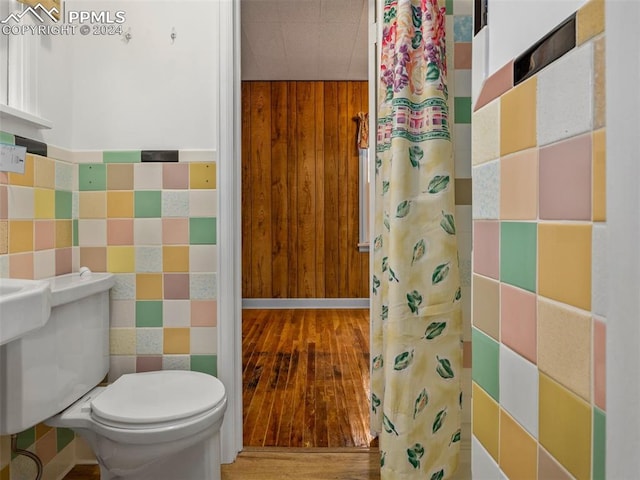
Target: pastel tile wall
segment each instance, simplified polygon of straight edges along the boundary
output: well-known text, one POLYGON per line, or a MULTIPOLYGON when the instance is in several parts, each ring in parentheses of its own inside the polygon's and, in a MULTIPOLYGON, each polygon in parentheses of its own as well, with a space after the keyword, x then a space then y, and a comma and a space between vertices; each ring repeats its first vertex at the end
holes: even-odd
POLYGON ((516 87, 512 86, 513 61, 484 82, 472 115, 473 232, 472 319, 473 381, 472 466, 474 478, 605 479, 606 381, 605 371, 607 312, 606 218, 604 96, 604 0, 591 0, 577 12, 577 47, 516 87))
MULTIPOLYGON (((188 369, 217 374, 217 322, 216 318, 217 264, 217 183, 215 152, 186 151, 162 152, 161 157, 179 161, 154 162, 159 156, 141 152, 70 152, 50 146, 51 158, 28 153, 25 175, 0 173, 0 277, 43 278, 75 271, 81 266, 114 273, 117 279, 111 295, 111 362, 109 382, 126 373, 165 369, 188 369)), ((86 449, 70 431, 39 425, 19 435, 20 446, 38 452, 45 464, 45 478, 59 478, 77 462, 76 449, 86 458, 86 449)), ((30 463, 19 457, 11 459, 9 437, 0 437, 0 480, 20 480, 33 477, 30 463)), ((0 142, 14 143, 14 135, 0 132, 0 142)))

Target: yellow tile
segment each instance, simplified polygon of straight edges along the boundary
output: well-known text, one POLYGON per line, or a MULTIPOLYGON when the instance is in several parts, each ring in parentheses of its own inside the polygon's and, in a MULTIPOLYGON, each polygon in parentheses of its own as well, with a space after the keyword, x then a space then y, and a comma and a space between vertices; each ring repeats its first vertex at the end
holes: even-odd
POLYGON ((107 218, 133 218, 134 208, 134 195, 133 191, 111 191, 107 193, 107 218))
POLYGON ((52 430, 52 427, 50 427, 43 423, 39 423, 41 424, 36 425, 35 431, 36 435, 36 439, 40 439, 41 438, 47 433, 52 430))
POLYGON ((135 272, 135 248, 130 246, 111 246, 107 248, 107 268, 110 273, 126 273, 135 272))
POLYGON ((605 9, 604 0, 591 0, 578 10, 576 18, 577 22, 576 27, 577 44, 580 45, 590 38, 604 31, 605 25, 605 9))
POLYGON ((591 225, 538 224, 538 256, 539 294, 546 297, 590 311, 591 307, 591 254, 592 229, 591 225))
POLYGON ((538 199, 538 149, 530 149, 502 158, 500 162, 500 219, 533 220, 537 219, 538 199))
POLYGON ((34 232, 33 221, 30 220, 26 221, 17 221, 9 221, 9 253, 32 252, 34 249, 34 232))
POLYGON ((500 153, 504 155, 536 146, 537 141, 536 116, 536 106, 537 98, 536 94, 537 82, 536 76, 517 86, 501 97, 500 126, 500 153))
POLYGON ((537 316, 538 336, 537 344, 538 352, 538 365, 540 370, 562 384, 587 401, 591 399, 591 346, 592 342, 591 327, 591 313, 565 307, 561 304, 539 297, 537 305, 538 317, 537 316))
POLYGON ((216 189, 216 163, 212 162, 207 162, 205 163, 189 163, 190 189, 216 189))
POLYGON ((189 246, 163 246, 163 272, 189 272, 189 246))
POLYGON ((472 429, 475 436, 494 459, 497 463, 499 448, 499 406, 485 391, 474 382, 472 386, 472 429))
POLYGON ((509 415, 502 409, 500 411, 500 459, 499 464, 501 469, 510 480, 537 480, 537 441, 532 437, 509 415))
POLYGON ((55 188, 55 163, 53 159, 37 156, 34 159, 34 186, 53 189, 55 188))
POLYGON ((496 126, 500 124, 500 100, 499 98, 473 113, 472 120, 472 163, 475 165, 500 158, 500 129, 496 126))
POLYGON ((34 156, 31 154, 27 154, 25 160, 25 170, 24 174, 13 173, 9 172, 9 185, 34 186, 34 156))
POLYGON ((592 194, 593 208, 593 221, 606 221, 606 134, 604 129, 593 132, 593 190, 592 194))
POLYGON ((34 201, 35 219, 51 219, 55 218, 55 191, 51 189, 36 188, 34 194, 34 201))
POLYGON ((135 355, 136 351, 136 333, 135 328, 110 328, 110 354, 115 355, 135 355))
POLYGON ((8 221, 0 221, 0 254, 8 254, 8 221))
POLYGON ((66 248, 72 246, 72 220, 55 220, 55 230, 56 240, 55 244, 56 248, 66 248))
POLYGON ((79 192, 79 218, 106 218, 106 192, 79 192))
POLYGON ((472 309, 473 313, 473 325, 499 342, 500 325, 499 320, 499 303, 500 305, 499 290, 500 286, 498 282, 482 276, 473 274, 473 281, 472 309))
POLYGON ((543 447, 550 453, 571 473, 579 480, 590 478, 591 464, 591 440, 592 418, 590 405, 585 402, 545 375, 540 373, 539 382, 539 440, 543 447))
POLYGON ((154 300, 163 299, 163 285, 162 274, 136 274, 136 298, 139 300, 154 300))
POLYGON ((164 346, 163 351, 166 354, 190 354, 190 328, 164 328, 163 337, 164 346))

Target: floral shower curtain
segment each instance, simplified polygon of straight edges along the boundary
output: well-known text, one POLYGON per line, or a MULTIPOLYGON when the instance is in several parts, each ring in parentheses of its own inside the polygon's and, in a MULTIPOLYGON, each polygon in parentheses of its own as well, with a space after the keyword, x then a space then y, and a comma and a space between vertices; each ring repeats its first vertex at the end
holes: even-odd
POLYGON ((372 380, 372 429, 379 434, 382 479, 425 479, 437 480, 449 478, 456 468, 460 444, 461 388, 460 378, 462 371, 460 288, 454 214, 455 208, 452 146, 450 137, 445 50, 445 8, 440 0, 384 0, 375 176, 376 196, 373 271, 371 370, 372 380))

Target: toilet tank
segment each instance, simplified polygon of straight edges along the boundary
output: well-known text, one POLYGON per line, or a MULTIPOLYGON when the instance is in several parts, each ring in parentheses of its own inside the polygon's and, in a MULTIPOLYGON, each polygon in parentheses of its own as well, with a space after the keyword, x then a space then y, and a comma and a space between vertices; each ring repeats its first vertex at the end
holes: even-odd
POLYGON ((116 281, 113 274, 84 272, 82 276, 78 273, 68 274, 47 279, 51 287, 51 315, 43 327, 0 347, 0 435, 20 432, 45 420, 67 407, 104 379, 109 367, 109 291, 116 281))

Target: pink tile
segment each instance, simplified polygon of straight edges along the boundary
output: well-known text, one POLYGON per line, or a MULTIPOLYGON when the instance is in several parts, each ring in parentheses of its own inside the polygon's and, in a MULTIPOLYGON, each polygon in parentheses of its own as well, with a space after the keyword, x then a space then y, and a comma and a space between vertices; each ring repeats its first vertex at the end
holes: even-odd
POLYGON ((73 248, 60 248, 55 250, 55 269, 56 275, 61 275, 71 273, 73 264, 72 257, 73 248))
POLYGON ((184 218, 164 218, 162 221, 162 242, 166 245, 172 244, 189 245, 189 228, 188 219, 184 218))
POLYGON ((164 274, 164 299, 190 299, 190 278, 189 274, 177 273, 179 274, 164 274))
POLYGON ((0 219, 8 219, 8 190, 6 186, 0 186, 0 219))
POLYGON ((0 172, 0 184, 8 184, 8 176, 7 172, 0 172))
POLYGON ((205 301, 195 300, 191 302, 191 326, 210 326, 214 327, 217 326, 217 301, 205 301))
POLYGON ((133 219, 109 219, 107 222, 107 245, 134 245, 134 234, 133 219))
POLYGON ((594 319, 594 337, 593 341, 594 355, 593 361, 594 361, 593 369, 594 375, 594 401, 596 405, 604 411, 606 411, 606 324, 598 319, 594 319))
POLYGON ((181 164, 180 163, 170 164, 163 164, 163 189, 188 189, 189 179, 189 165, 185 163, 181 164))
POLYGON ((541 148, 539 154, 539 210, 541 219, 556 220, 591 220, 591 164, 592 158, 591 133, 563 141, 541 148))
POLYGON ((162 357, 158 356, 142 356, 136 358, 136 372, 141 373, 139 372, 157 371, 162 370, 162 357))
POLYGON ((32 252, 28 253, 9 255, 9 278, 34 279, 34 257, 32 252))
POLYGON ((472 69, 472 42, 459 42, 454 44, 454 69, 472 69))
POLYGON ((512 61, 505 65, 484 81, 483 85, 476 101, 474 108, 475 111, 486 105, 506 92, 513 87, 513 61, 512 61))
POLYGON ((499 280, 499 222, 495 221, 474 221, 473 232, 473 258, 474 272, 483 275, 499 280))
POLYGON ((536 295, 531 293, 502 283, 500 292, 501 308, 500 324, 501 328, 501 341, 506 345, 532 362, 537 363, 537 318, 536 295))
POLYGON ((55 221, 51 220, 36 220, 34 227, 35 237, 34 248, 36 251, 56 248, 55 247, 55 221))
POLYGON ((464 341, 466 342, 463 342, 463 368, 471 368, 472 366, 472 342, 468 341, 464 341))

